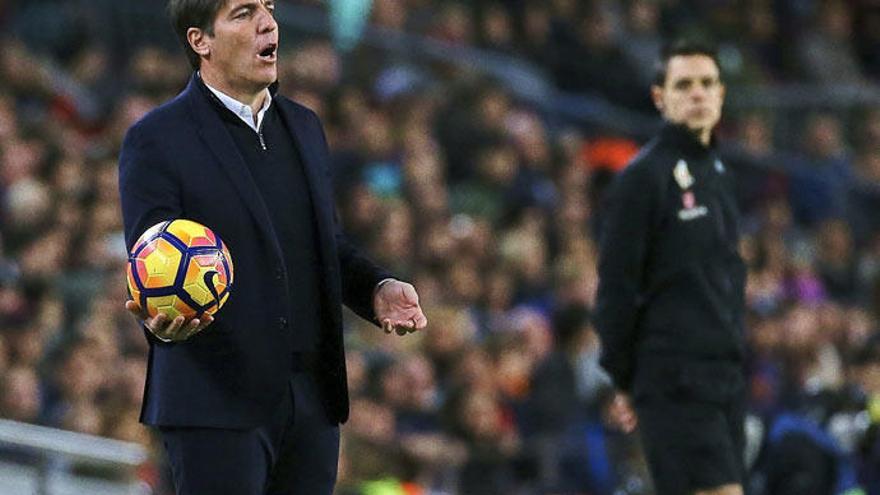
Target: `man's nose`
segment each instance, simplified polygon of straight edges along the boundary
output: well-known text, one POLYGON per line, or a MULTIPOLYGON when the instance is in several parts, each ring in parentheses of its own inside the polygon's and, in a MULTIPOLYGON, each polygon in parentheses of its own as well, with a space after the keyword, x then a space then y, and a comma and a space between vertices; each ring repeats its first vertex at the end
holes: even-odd
POLYGON ((260 16, 260 20, 258 25, 260 32, 270 32, 276 30, 278 26, 273 14, 265 7, 261 9, 260 16))
POLYGON ((705 98, 707 94, 707 90, 700 85, 695 85, 691 90, 690 95, 691 99, 697 100, 701 100, 705 98))

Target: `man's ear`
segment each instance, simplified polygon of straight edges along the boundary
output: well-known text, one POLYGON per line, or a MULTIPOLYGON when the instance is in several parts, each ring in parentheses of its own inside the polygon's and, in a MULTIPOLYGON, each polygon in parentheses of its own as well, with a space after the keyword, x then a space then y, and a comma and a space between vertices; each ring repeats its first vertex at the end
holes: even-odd
POLYGON ((211 49, 210 38, 202 29, 192 27, 187 30, 187 40, 193 51, 201 57, 207 57, 210 53, 211 49))
POLYGON ((662 114, 664 110, 664 106, 662 94, 662 88, 657 85, 651 85, 651 94, 652 100, 655 106, 662 114))

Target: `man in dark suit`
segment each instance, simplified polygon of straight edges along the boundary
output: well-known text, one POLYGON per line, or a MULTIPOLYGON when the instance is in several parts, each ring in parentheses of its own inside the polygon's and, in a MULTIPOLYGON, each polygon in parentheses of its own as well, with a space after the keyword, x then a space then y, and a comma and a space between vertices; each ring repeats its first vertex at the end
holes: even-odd
POLYGON ((275 93, 278 32, 272 0, 171 0, 168 9, 196 73, 181 95, 147 115, 127 132, 120 158, 120 193, 129 249, 142 232, 159 221, 185 217, 210 227, 227 243, 235 263, 235 285, 226 306, 213 318, 167 321, 163 315, 149 318, 135 301, 126 301, 126 308, 143 320, 151 346, 141 421, 158 428, 170 462, 177 494, 330 494, 336 478, 340 422, 346 421, 349 408, 344 360, 341 307, 343 303, 359 315, 401 335, 427 326, 413 286, 394 279, 359 253, 340 233, 334 220, 327 142, 315 113, 275 93))

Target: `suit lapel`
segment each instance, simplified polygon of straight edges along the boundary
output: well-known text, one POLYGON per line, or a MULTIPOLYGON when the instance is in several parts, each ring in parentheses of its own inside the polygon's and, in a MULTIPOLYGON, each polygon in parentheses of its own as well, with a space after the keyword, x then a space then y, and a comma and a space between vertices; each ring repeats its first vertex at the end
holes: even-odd
POLYGON ((198 132, 216 158, 221 167, 235 187, 242 201, 250 212, 262 232, 272 248, 278 259, 282 258, 281 250, 267 208, 249 171, 231 136, 199 87, 194 75, 186 91, 193 111, 192 115, 196 122, 198 132))

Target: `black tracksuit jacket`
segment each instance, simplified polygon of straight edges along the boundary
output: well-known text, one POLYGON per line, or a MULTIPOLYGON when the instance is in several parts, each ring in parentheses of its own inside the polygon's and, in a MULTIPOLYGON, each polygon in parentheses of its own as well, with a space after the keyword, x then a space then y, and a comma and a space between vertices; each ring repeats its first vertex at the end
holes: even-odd
MULTIPOLYGON (((714 144, 706 148, 695 135, 682 126, 668 124, 616 178, 607 199, 600 236, 599 286, 595 320, 604 346, 601 363, 621 390, 630 391, 637 371, 647 362, 665 359, 677 362, 741 364, 744 357, 743 319, 745 267, 738 253, 738 213, 731 174, 717 156, 714 144)), ((666 379, 648 376, 648 382, 666 379)))

